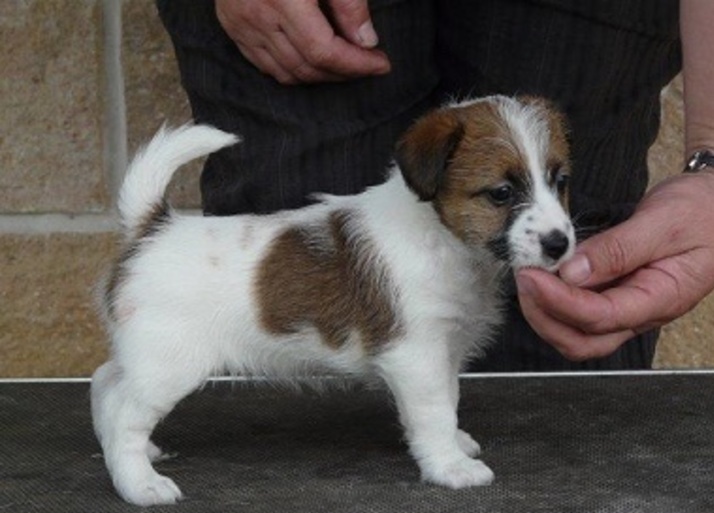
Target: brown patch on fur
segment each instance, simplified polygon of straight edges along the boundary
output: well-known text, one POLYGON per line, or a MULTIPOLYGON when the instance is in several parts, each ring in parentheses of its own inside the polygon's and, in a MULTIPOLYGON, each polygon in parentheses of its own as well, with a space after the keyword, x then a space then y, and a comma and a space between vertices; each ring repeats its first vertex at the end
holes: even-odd
POLYGON ((162 202, 157 204, 136 229, 137 237, 125 244, 119 256, 112 266, 109 273, 104 292, 104 302, 107 313, 112 320, 117 321, 118 317, 116 310, 116 303, 119 288, 126 278, 127 266, 128 262, 139 252, 141 246, 145 244, 146 240, 158 232, 161 228, 168 220, 170 215, 168 206, 166 202, 162 202))
POLYGON ((342 211, 331 214, 325 230, 292 228, 277 237, 258 270, 256 285, 261 324, 268 332, 278 335, 294 334, 307 326, 316 327, 327 346, 337 349, 346 343, 351 332, 358 332, 366 349, 371 351, 395 338, 401 331, 390 295, 388 279, 369 246, 369 241, 359 238, 350 225, 349 213, 342 211))

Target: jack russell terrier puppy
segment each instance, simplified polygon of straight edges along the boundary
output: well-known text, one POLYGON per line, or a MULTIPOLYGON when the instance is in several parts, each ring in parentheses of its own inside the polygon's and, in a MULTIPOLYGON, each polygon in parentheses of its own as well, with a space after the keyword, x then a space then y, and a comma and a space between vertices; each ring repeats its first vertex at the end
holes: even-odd
POLYGON ((185 126, 174 131, 161 130, 131 164, 120 193, 119 209, 126 236, 125 247, 106 281, 103 302, 111 344, 111 358, 94 373, 91 390, 93 421, 115 489, 127 501, 141 505, 172 503, 181 498, 179 487, 151 467, 162 452, 149 440, 154 427, 177 403, 215 374, 236 373, 289 379, 321 372, 380 377, 393 394, 408 445, 425 481, 455 488, 489 484, 495 476, 479 458, 480 446, 457 425, 458 373, 466 359, 483 351, 500 322, 499 282, 506 270, 533 265, 553 272, 574 253, 574 230, 565 207, 569 174, 568 151, 562 117, 543 99, 494 96, 444 106, 424 116, 411 127, 396 146, 396 162, 384 183, 352 196, 319 195, 319 203, 300 209, 262 216, 206 217, 179 215, 171 211, 163 196, 176 167, 237 142, 238 137, 207 126, 185 126))

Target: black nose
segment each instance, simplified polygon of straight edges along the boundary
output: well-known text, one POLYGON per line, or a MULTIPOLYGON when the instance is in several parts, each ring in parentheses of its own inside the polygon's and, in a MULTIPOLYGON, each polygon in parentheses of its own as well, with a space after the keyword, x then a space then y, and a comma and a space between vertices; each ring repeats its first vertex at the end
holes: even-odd
POLYGON ((559 230, 553 230, 545 235, 540 237, 540 241, 542 248, 544 254, 554 260, 558 260, 568 250, 569 244, 569 240, 566 234, 559 230))

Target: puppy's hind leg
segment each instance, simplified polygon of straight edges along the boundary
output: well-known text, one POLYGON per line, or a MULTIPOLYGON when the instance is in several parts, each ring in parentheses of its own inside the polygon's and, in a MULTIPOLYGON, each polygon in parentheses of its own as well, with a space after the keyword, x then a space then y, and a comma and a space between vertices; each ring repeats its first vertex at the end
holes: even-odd
POLYGON ((172 410, 176 403, 201 385, 207 375, 193 367, 177 365, 175 361, 165 365, 148 365, 150 357, 130 366, 122 366, 116 360, 108 362, 97 370, 93 378, 91 395, 94 426, 104 453, 105 462, 117 491, 126 501, 143 506, 174 503, 181 498, 181 492, 172 480, 157 473, 152 467, 151 460, 157 458, 160 452, 149 440, 150 435, 157 423, 172 410))
POLYGON ((432 341, 422 344, 409 342, 396 345, 387 352, 381 355, 377 363, 386 382, 394 395, 411 453, 418 463, 424 480, 452 488, 459 488, 490 484, 493 480, 493 473, 482 461, 471 459, 466 452, 476 452, 477 447, 467 447, 471 444, 462 439, 465 433, 458 431, 455 403, 453 367, 449 362, 448 348, 432 341))

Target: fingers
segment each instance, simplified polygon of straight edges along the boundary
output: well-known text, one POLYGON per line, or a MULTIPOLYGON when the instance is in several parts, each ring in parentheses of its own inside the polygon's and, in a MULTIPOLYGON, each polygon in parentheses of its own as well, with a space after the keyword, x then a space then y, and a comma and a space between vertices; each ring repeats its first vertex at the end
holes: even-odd
POLYGON ((386 73, 389 69, 389 62, 385 54, 378 50, 371 50, 362 48, 353 44, 336 34, 327 19, 317 6, 313 6, 313 10, 306 12, 301 10, 297 2, 287 8, 287 14, 292 21, 283 25, 282 28, 287 38, 304 60, 308 66, 320 71, 333 73, 346 78, 386 73))
POLYGON ((570 284, 589 287, 605 284, 624 276, 652 262, 688 252, 696 247, 712 247, 714 240, 710 231, 704 231, 700 228, 702 220, 714 215, 710 198, 714 190, 714 180, 712 176, 694 175, 682 176, 662 182, 650 190, 631 218, 622 223, 588 239, 580 244, 573 258, 559 269, 561 278, 570 284))
POLYGON ((271 36, 271 46, 253 45, 238 45, 246 58, 262 71, 283 84, 294 84, 308 82, 333 82, 345 79, 340 75, 316 68, 308 63, 282 32, 277 32, 271 36))
POLYGON ((333 14, 336 23, 350 33, 349 38, 362 42, 363 47, 337 34, 315 0, 216 0, 216 12, 218 20, 246 58, 259 69, 285 84, 324 82, 332 82, 363 76, 383 74, 390 70, 390 63, 384 52, 370 47, 377 42, 369 17, 366 0, 333 0, 333 14))
POLYGON ((554 276, 539 270, 522 270, 517 275, 519 299, 524 316, 539 336, 551 344, 568 359, 579 361, 609 355, 630 338, 674 318, 680 314, 678 303, 675 299, 678 294, 676 280, 656 269, 644 269, 636 274, 630 281, 600 293, 572 286, 554 276))
POLYGON ((658 248, 653 245, 662 240, 651 232, 659 227, 641 225, 636 216, 624 223, 592 237, 579 245, 573 258, 562 265, 559 274, 564 281, 571 284, 581 286, 593 286, 610 282, 631 272, 654 259, 654 254, 658 248))
POLYGON ((378 43, 378 37, 372 24, 367 2, 367 0, 331 0, 328 4, 331 10, 332 15, 340 33, 349 41, 364 48, 374 48, 378 43))
POLYGON ((637 334, 631 330, 623 330, 618 332, 601 335, 587 334, 574 327, 548 316, 546 312, 532 306, 527 299, 521 298, 521 306, 528 322, 540 337, 551 345, 568 360, 577 362, 606 357, 614 352, 625 342, 637 334))

